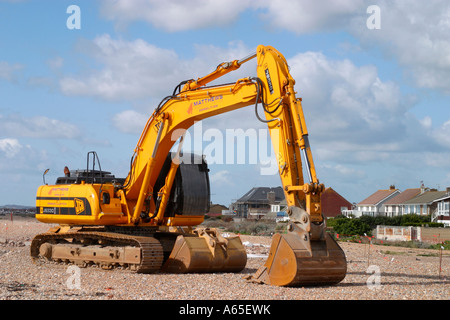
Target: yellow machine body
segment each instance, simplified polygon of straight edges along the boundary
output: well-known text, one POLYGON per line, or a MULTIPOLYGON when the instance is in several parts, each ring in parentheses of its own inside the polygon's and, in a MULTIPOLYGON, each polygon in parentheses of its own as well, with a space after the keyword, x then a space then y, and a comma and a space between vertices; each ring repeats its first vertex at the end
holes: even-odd
POLYGON ((320 199, 324 187, 317 179, 300 98, 297 98, 287 62, 283 55, 272 47, 260 45, 255 53, 243 59, 220 64, 212 73, 196 80, 188 80, 179 84, 172 95, 164 99, 149 118, 134 150, 129 173, 125 179, 117 179, 100 170, 86 170, 75 177, 71 176, 54 185, 44 185, 38 188, 36 199, 36 217, 39 221, 63 225, 47 234, 37 236, 31 247, 33 259, 44 257, 51 260, 66 260, 81 263, 100 263, 107 266, 119 264, 128 265, 141 272, 152 272, 160 269, 169 272, 190 272, 229 271, 238 272, 244 268, 247 260, 244 247, 238 237, 223 238, 216 230, 192 228, 201 224, 209 204, 209 181, 206 161, 193 157, 187 158, 180 151, 186 130, 198 121, 251 105, 255 106, 256 117, 267 124, 277 160, 279 174, 289 209, 290 222, 287 234, 274 237, 270 255, 265 265, 250 280, 263 283, 287 286, 337 283, 345 277, 346 267, 345 255, 336 243, 326 234, 320 199), (205 86, 210 82, 234 70, 255 57, 257 58, 257 76, 239 79, 233 84, 205 86), (87 251, 86 244, 109 243, 99 252, 87 251), (94 257, 100 254, 112 257, 98 262, 94 257), (135 256, 135 247, 140 248, 141 258, 135 256), (177 152, 170 151, 178 140, 179 144, 177 152), (309 183, 304 182, 303 171, 307 172, 309 183), (121 252, 110 253, 120 247, 121 252), (281 274, 285 275, 285 280, 279 280, 281 274), (262 110, 256 109, 260 103, 262 110), (75 252, 71 257, 67 252, 75 252), (123 260, 124 255, 131 258, 123 260))
MULTIPOLYGON (((123 213, 124 206, 119 198, 111 197, 114 193, 114 186, 111 184, 84 184, 56 185, 44 185, 39 187, 36 198, 36 219, 45 223, 54 223, 66 225, 90 225, 94 226, 113 225, 128 225, 128 219, 127 215, 123 213), (100 188, 102 188, 102 194, 106 193, 110 194, 110 200, 108 204, 102 203, 98 196, 100 188)), ((176 216, 164 219, 164 225, 169 226, 196 226, 201 224, 204 220, 204 214, 194 216, 176 216)), ((152 226, 152 223, 142 223, 141 226, 152 226)))

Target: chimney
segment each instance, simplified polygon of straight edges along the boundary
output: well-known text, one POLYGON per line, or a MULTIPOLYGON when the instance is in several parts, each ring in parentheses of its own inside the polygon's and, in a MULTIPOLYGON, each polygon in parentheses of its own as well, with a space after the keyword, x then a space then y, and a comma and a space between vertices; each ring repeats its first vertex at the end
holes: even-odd
POLYGON ((390 185, 390 190, 395 190, 395 185, 390 185))
POLYGON ((267 193, 267 198, 269 202, 269 204, 274 204, 275 202, 275 192, 273 191, 271 191, 267 193))
POLYGON ((447 187, 446 190, 447 195, 450 195, 450 187, 447 187))
POLYGON ((425 191, 425 187, 422 181, 421 186, 421 193, 422 195, 425 191))

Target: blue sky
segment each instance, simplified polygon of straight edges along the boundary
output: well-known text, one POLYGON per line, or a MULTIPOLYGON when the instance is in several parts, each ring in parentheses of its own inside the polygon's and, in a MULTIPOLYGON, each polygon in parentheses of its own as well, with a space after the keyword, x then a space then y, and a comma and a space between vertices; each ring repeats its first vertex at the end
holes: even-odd
MULTIPOLYGON (((66 1, 0 0, 0 178, 0 205, 11 204, 34 205, 36 188, 42 183, 42 172, 50 167, 46 182, 53 183, 66 165, 72 169, 85 168, 86 153, 95 149, 99 155, 103 169, 119 176, 127 175, 130 158, 146 120, 162 98, 169 94, 180 81, 205 75, 222 62, 242 58, 253 52, 259 44, 270 45, 278 49, 288 60, 298 93, 302 99, 319 180, 353 202, 358 202, 377 190, 394 184, 401 190, 420 186, 421 180, 428 187, 443 189, 450 185, 450 36, 450 4, 445 0, 423 1, 376 1, 354 0, 328 1, 243 0, 215 1, 204 0, 182 1, 107 0, 66 1), (80 7, 81 29, 69 29, 66 23, 71 14, 65 11, 71 4, 80 7), (366 23, 371 14, 366 11, 371 4, 380 8, 380 29, 369 29, 366 23)), ((254 186, 280 186, 279 175, 261 175, 261 164, 212 164, 210 168, 212 201, 227 205, 254 186)), ((203 130, 218 129, 225 133, 227 129, 263 129, 251 107, 204 121, 203 130)), ((227 76, 224 82, 256 74, 255 65, 250 62, 234 74, 227 76)), ((209 141, 203 141, 203 149, 208 146, 209 141)))

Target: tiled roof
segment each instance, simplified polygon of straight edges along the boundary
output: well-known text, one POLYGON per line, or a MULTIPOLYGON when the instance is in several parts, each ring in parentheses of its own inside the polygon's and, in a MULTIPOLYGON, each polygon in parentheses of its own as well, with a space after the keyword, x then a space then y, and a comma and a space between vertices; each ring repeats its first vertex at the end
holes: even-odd
POLYGON ((323 196, 327 194, 332 194, 341 199, 342 201, 347 202, 351 205, 351 203, 341 195, 333 189, 330 187, 326 187, 322 194, 322 196, 323 196))
POLYGON ((400 191, 397 189, 390 189, 388 190, 379 190, 367 198, 361 201, 358 205, 375 205, 377 204, 388 197, 394 193, 400 191))
POLYGON ((394 205, 401 204, 410 199, 420 194, 421 190, 420 188, 414 188, 412 189, 407 189, 390 199, 383 204, 388 205, 394 205))
POLYGON ((450 199, 450 195, 448 191, 445 192, 447 193, 443 196, 434 200, 433 202, 443 201, 446 200, 450 199))
POLYGON ((272 190, 275 194, 275 201, 278 202, 282 201, 285 198, 284 193, 282 187, 273 187, 275 188, 267 187, 257 187, 253 188, 244 195, 239 199, 236 201, 242 203, 249 202, 253 203, 258 202, 264 202, 268 203, 267 193, 271 192, 272 190))
POLYGON ((404 202, 404 204, 420 204, 431 203, 435 200, 445 196, 447 193, 447 191, 428 191, 404 202))

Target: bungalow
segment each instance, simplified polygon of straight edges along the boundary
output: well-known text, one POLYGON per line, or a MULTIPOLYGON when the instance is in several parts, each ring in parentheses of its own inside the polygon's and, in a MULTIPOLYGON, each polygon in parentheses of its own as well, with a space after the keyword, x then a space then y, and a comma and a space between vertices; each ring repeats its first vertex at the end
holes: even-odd
POLYGON ((439 203, 434 201, 447 195, 447 191, 438 191, 435 189, 431 189, 431 190, 424 192, 413 198, 404 202, 400 205, 403 207, 403 214, 431 215, 437 208, 438 204, 439 203))
POLYGON ((385 190, 379 190, 357 204, 357 210, 354 210, 354 215, 357 217, 364 215, 374 216, 383 215, 385 214, 384 209, 385 209, 384 204, 389 200, 400 193, 400 190, 396 189, 394 185, 391 185, 389 189, 385 190))
POLYGON ((384 211, 386 216, 390 217, 403 215, 403 208, 402 204, 406 201, 407 201, 417 196, 423 192, 423 189, 419 188, 413 188, 411 189, 407 189, 386 201, 384 204, 384 211))

